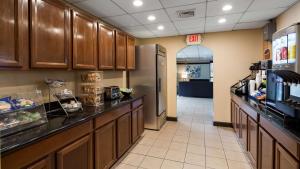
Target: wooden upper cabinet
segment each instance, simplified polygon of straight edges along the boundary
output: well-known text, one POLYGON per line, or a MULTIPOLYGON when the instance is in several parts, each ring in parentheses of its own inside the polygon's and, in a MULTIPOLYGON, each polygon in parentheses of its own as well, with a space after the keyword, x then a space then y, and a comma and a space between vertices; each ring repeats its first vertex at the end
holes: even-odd
POLYGON ((70 43, 70 10, 68 6, 62 2, 57 0, 31 0, 31 68, 68 68, 68 64, 70 57, 71 50, 70 43))
POLYGON ((93 17, 83 13, 75 11, 74 10, 72 14, 72 18, 73 26, 72 24, 73 34, 73 68, 76 69, 96 69, 97 67, 97 23, 96 23, 94 18, 93 17))
POLYGON ((99 23, 98 26, 98 52, 99 56, 98 57, 98 61, 99 69, 114 69, 115 65, 115 45, 114 32, 114 28, 113 28, 106 26, 103 25, 99 23))
POLYGON ((127 36, 127 69, 132 70, 136 69, 135 68, 135 38, 131 36, 127 36))
POLYGON ((0 36, 1 34, 0 43, 0 69, 7 68, 25 68, 23 67, 29 64, 25 64, 28 60, 29 49, 28 42, 29 44, 28 35, 28 0, 0 0, 0 36))
POLYGON ((115 37, 116 41, 116 69, 122 70, 126 69, 126 41, 127 37, 125 33, 117 30, 116 33, 116 39, 115 37))
POLYGON ((88 135, 84 137, 65 147, 59 151, 57 153, 57 167, 54 168, 61 169, 92 169, 93 167, 93 156, 92 143, 92 139, 90 135, 88 135))

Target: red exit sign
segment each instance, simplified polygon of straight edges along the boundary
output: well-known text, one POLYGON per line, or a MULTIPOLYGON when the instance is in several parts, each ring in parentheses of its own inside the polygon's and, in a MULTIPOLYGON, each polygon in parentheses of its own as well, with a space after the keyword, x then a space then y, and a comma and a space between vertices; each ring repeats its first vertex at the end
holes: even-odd
POLYGON ((191 35, 187 35, 186 39, 187 45, 196 45, 201 44, 202 39, 200 34, 195 34, 191 35))

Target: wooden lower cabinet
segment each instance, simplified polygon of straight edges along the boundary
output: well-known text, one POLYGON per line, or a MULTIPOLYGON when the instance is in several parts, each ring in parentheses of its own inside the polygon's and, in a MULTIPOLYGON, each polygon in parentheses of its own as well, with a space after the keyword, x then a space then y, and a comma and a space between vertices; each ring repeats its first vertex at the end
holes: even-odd
POLYGON ((120 157, 130 148, 131 144, 131 112, 129 112, 125 114, 124 115, 117 119, 117 155, 118 159, 120 157))
POLYGON ((144 130, 144 117, 143 106, 140 106, 138 110, 138 134, 139 136, 143 134, 144 130))
POLYGON ((34 163, 27 167, 24 168, 26 169, 51 169, 51 165, 50 158, 48 157, 46 157, 34 163))
POLYGON ((132 116, 132 121, 131 119, 132 127, 131 125, 132 129, 132 134, 131 132, 132 136, 132 142, 134 142, 138 139, 139 135, 138 128, 138 111, 139 113, 138 109, 134 110, 133 110, 131 114, 132 116))
POLYGON ((277 143, 276 142, 275 151, 275 169, 299 169, 299 164, 286 150, 277 143))
POLYGON ((247 151, 247 138, 248 124, 247 126, 248 117, 246 113, 241 109, 240 110, 240 114, 241 118, 239 119, 241 119, 240 128, 241 129, 240 138, 242 144, 247 151))
POLYGON ((95 169, 107 169, 111 167, 117 159, 116 154, 116 126, 115 121, 113 121, 100 128, 95 131, 95 139, 94 137, 95 143, 94 141, 95 147, 95 169))
POLYGON ((235 103, 232 99, 231 102, 231 118, 232 126, 235 131, 236 127, 236 123, 234 122, 236 122, 235 117, 235 103))
POLYGON ((259 129, 258 149, 258 169, 274 169, 274 145, 275 141, 264 129, 260 128, 259 129))
POLYGON ((257 152, 258 142, 257 144, 258 136, 258 126, 257 122, 255 122, 252 118, 248 117, 248 150, 250 158, 252 165, 256 167, 257 165, 257 152))
POLYGON ((240 115, 239 106, 235 104, 235 130, 237 137, 240 137, 240 124, 241 120, 240 119, 240 115))
POLYGON ((57 165, 56 169, 92 169, 93 167, 93 162, 92 164, 93 159, 92 140, 90 135, 88 135, 84 137, 65 147, 56 153, 57 165))

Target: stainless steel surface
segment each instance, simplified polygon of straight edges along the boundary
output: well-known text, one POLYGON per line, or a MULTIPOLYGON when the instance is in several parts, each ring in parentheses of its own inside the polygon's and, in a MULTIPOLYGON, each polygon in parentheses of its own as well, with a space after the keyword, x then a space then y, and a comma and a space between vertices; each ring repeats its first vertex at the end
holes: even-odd
POLYGON ((129 79, 129 83, 130 87, 134 89, 135 93, 139 95, 141 94, 145 95, 144 104, 145 128, 159 130, 164 122, 166 118, 165 112, 166 108, 166 65, 165 48, 152 44, 154 45, 144 45, 136 47, 136 70, 130 72, 129 79), (158 53, 161 55, 159 57, 158 53))

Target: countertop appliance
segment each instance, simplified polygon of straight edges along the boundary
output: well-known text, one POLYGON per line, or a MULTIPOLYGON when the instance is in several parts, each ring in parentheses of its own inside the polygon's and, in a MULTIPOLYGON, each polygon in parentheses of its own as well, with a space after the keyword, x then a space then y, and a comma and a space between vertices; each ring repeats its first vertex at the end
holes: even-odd
POLYGON ((136 95, 145 95, 144 102, 144 112, 145 128, 149 129, 158 130, 162 127, 166 120, 166 116, 167 78, 167 67, 166 49, 160 45, 155 44, 147 45, 136 46, 136 70, 130 72, 129 77, 129 86, 134 89, 136 95))
POLYGON ((105 99, 110 100, 112 100, 120 98, 120 88, 117 86, 109 86, 111 87, 106 87, 104 88, 105 92, 105 99))

